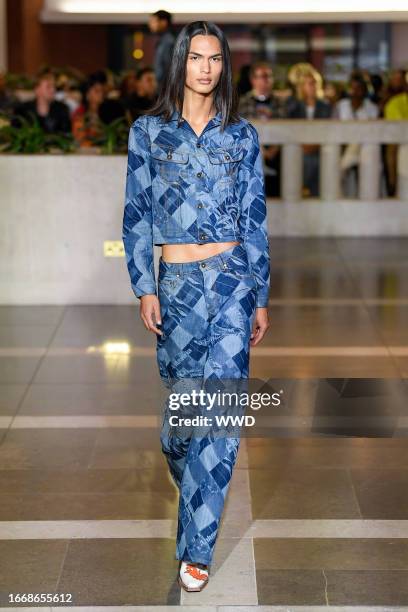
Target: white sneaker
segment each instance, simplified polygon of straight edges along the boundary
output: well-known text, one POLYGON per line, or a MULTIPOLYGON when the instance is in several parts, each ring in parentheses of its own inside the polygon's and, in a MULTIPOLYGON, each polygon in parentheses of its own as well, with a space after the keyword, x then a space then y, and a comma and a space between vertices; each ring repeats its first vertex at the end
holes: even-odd
POLYGON ((188 592, 197 591, 201 591, 209 581, 209 573, 208 566, 198 563, 190 563, 183 561, 181 561, 179 569, 178 583, 188 592))

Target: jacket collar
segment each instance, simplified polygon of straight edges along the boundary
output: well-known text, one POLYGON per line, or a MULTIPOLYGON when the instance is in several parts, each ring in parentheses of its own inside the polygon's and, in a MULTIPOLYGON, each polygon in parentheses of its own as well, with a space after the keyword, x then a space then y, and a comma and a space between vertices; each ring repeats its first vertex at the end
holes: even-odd
MULTIPOLYGON (((214 125, 215 124, 220 124, 222 120, 222 112, 220 111, 216 113, 216 115, 209 121, 212 121, 214 125)), ((185 120, 181 117, 181 113, 179 111, 175 110, 172 114, 170 121, 178 121, 180 117, 182 123, 185 120)))

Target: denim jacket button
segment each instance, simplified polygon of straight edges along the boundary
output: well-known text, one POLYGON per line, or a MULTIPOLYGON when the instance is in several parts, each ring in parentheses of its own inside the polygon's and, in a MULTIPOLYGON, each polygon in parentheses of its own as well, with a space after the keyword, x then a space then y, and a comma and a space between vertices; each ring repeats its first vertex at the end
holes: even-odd
POLYGON ((206 265, 203 261, 203 263, 201 263, 201 267, 204 268, 206 267, 206 265))
POLYGON ((198 178, 201 178, 202 174, 202 172, 198 172, 197 175, 198 178))
POLYGON ((203 204, 202 203, 198 203, 197 206, 197 208, 201 209, 202 207, 203 209, 203 204))
POLYGON ((225 156, 226 161, 227 160, 231 159, 230 158, 230 157, 227 153, 225 156))
POLYGON ((196 145, 199 149, 201 147, 201 143, 197 143, 196 145))

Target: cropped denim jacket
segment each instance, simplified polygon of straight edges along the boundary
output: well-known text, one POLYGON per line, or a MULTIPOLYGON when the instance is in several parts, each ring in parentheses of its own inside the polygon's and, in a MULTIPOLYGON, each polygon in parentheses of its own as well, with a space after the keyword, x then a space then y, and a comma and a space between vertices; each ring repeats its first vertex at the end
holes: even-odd
POLYGON ((228 124, 222 133, 221 128, 221 112, 211 119, 199 137, 178 111, 174 112, 169 122, 158 116, 141 116, 132 124, 129 134, 125 201, 122 236, 132 289, 137 298, 147 294, 157 294, 155 277, 153 245, 192 243, 202 244, 238 240, 246 249, 251 270, 257 285, 257 307, 267 306, 270 280, 270 263, 263 168, 257 131, 251 123, 241 117, 239 122, 228 124))

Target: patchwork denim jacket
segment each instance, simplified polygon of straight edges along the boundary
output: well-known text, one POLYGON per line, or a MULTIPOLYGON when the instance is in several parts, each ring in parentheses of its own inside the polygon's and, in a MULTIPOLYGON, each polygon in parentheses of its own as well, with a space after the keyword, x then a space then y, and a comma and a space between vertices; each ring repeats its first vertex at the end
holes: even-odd
POLYGON ((238 123, 229 124, 222 133, 220 126, 222 117, 220 112, 208 122, 199 137, 179 112, 175 110, 169 122, 164 122, 163 117, 143 115, 132 124, 129 134, 127 174, 122 236, 132 289, 137 298, 147 294, 157 294, 155 277, 153 245, 192 243, 200 244, 238 240, 246 249, 251 269, 257 284, 257 307, 267 306, 270 280, 270 263, 263 168, 257 131, 252 124, 242 117, 238 123))

